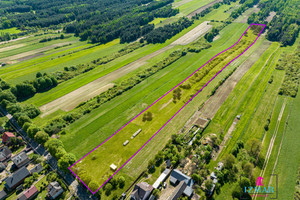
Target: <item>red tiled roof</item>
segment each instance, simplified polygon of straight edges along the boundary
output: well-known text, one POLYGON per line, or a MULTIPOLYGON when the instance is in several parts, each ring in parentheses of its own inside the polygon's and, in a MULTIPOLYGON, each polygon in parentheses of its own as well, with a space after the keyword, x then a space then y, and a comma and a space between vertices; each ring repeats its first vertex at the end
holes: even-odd
POLYGON ((4 143, 7 142, 8 138, 15 137, 15 135, 13 133, 9 132, 5 132, 2 137, 2 140, 4 143))
POLYGON ((29 189, 24 192, 24 195, 28 198, 29 198, 36 194, 38 191, 35 185, 32 185, 29 189))

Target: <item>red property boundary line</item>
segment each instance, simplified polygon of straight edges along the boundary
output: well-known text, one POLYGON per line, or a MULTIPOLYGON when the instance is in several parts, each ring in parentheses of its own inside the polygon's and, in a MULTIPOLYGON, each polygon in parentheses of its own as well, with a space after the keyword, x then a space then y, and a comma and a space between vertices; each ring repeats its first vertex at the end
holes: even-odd
POLYGON ((264 24, 251 24, 246 30, 235 44, 223 51, 219 53, 213 57, 208 61, 189 76, 158 99, 153 103, 132 119, 124 125, 112 135, 99 145, 84 156, 68 168, 75 176, 77 178, 85 185, 92 194, 94 194, 99 191, 101 187, 102 187, 117 173, 142 149, 165 127, 186 105, 190 102, 219 74, 230 64, 235 60, 238 58, 248 50, 258 39, 265 28, 267 26, 264 24), (71 168, 99 147, 110 139, 131 122, 143 113, 161 99, 165 96, 171 92, 188 79, 201 69, 211 61, 219 55, 223 53, 232 48, 239 43, 241 39, 250 28, 252 26, 263 26, 262 30, 260 32, 253 43, 249 46, 240 54, 223 67, 219 72, 214 75, 214 77, 209 80, 193 97, 168 120, 147 142, 132 156, 119 168, 114 173, 109 179, 107 179, 94 193, 72 170, 71 169, 71 168))

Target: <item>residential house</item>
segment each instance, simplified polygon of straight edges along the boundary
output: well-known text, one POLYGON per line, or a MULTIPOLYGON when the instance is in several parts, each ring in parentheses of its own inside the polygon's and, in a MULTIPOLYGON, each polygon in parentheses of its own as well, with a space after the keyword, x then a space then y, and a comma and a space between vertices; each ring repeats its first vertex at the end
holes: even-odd
POLYGON ((154 188, 149 184, 145 182, 141 182, 141 183, 136 184, 134 188, 130 198, 132 200, 147 200, 150 196, 150 195, 154 188))
POLYGON ((187 185, 184 181, 180 181, 180 182, 176 187, 173 193, 172 194, 167 200, 176 200, 181 197, 183 193, 187 186, 187 185))
POLYGON ((10 132, 4 132, 4 134, 2 136, 2 143, 7 144, 5 143, 9 143, 10 139, 16 136, 12 133, 10 132))
POLYGON ((20 153, 14 157, 12 159, 13 163, 19 168, 29 163, 30 161, 30 160, 28 156, 25 152, 22 152, 20 153))
POLYGON ((12 153, 10 149, 6 146, 4 146, 4 147, 0 149, 0 162, 2 162, 10 158, 12 153))
POLYGON ((47 187, 47 192, 48 192, 47 196, 51 199, 55 199, 60 195, 63 193, 63 189, 62 188, 59 184, 59 183, 55 181, 56 182, 51 182, 47 187))
POLYGON ((23 182, 25 178, 29 176, 30 174, 26 167, 23 167, 17 171, 13 174, 9 176, 9 177, 5 179, 5 186, 9 191, 15 188, 23 182))
POLYGON ((1 191, 0 192, 0 200, 2 200, 6 199, 7 195, 7 193, 3 190, 1 191))
POLYGON ((4 171, 6 169, 6 165, 5 164, 7 163, 2 163, 1 161, 0 166, 0 172, 4 171))
POLYGON ((35 173, 39 173, 42 172, 43 168, 43 167, 40 163, 36 165, 35 164, 34 169, 33 167, 30 171, 31 174, 35 173))
POLYGON ((36 187, 37 186, 32 185, 29 189, 25 191, 21 194, 18 196, 17 200, 29 200, 34 199, 34 196, 35 198, 38 194, 39 193, 36 187))
POLYGON ((180 171, 176 169, 174 170, 173 170, 171 174, 170 181, 172 185, 176 186, 180 184, 183 185, 180 187, 184 188, 183 192, 181 193, 188 197, 191 197, 193 194, 193 190, 192 188, 194 184, 194 180, 190 177, 184 174, 180 171), (185 184, 184 184, 180 182, 185 182, 185 184), (186 187, 183 186, 186 184, 186 187))

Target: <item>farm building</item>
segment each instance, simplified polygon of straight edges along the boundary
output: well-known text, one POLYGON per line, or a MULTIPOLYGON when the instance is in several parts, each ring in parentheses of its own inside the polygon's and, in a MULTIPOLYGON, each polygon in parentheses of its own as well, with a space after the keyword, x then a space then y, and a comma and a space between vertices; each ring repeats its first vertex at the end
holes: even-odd
POLYGON ((164 182, 170 173, 172 171, 169 169, 165 169, 163 172, 155 182, 153 185, 153 186, 156 190, 162 182, 164 182))
POLYGON ((111 163, 110 168, 112 171, 116 171, 117 170, 117 166, 113 164, 112 165, 111 163))
MULTIPOLYGON (((194 180, 190 177, 186 175, 179 171, 179 170, 176 169, 172 171, 170 181, 172 185, 179 187, 175 192, 177 191, 177 192, 185 195, 186 196, 191 197, 193 194, 193 190, 192 188, 194 184, 194 180)), ((178 196, 178 193, 177 195, 173 194, 175 195, 173 196, 178 196)))
POLYGON ((129 140, 126 140, 123 144, 123 146, 126 146, 129 142, 129 140))

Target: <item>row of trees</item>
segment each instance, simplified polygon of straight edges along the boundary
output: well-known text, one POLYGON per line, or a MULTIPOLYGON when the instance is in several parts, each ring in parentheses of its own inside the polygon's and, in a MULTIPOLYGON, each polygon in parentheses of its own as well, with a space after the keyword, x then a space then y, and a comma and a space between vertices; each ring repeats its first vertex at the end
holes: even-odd
POLYGON ((144 39, 149 43, 163 43, 168 39, 172 38, 172 37, 193 24, 193 21, 190 20, 184 17, 184 18, 179 19, 178 21, 171 24, 166 25, 162 27, 155 29, 145 36, 144 39))
POLYGON ((237 9, 232 12, 230 16, 231 17, 235 19, 243 13, 249 8, 253 7, 255 5, 260 1, 258 0, 241 0, 240 2, 242 5, 237 9))
POLYGON ((11 87, 10 89, 12 93, 16 96, 18 100, 20 100, 31 97, 32 96, 36 93, 45 91, 53 87, 57 86, 58 83, 55 77, 54 76, 50 76, 46 73, 42 74, 39 72, 38 72, 35 79, 31 81, 26 81, 22 83, 16 84, 17 85, 11 87))
POLYGON ((251 14, 248 19, 248 23, 262 23, 267 24, 266 19, 270 14, 270 13, 275 11, 276 15, 268 25, 270 26, 270 30, 268 31, 267 38, 272 41, 277 41, 281 42, 284 46, 293 44, 298 36, 299 30, 300 21, 299 16, 299 10, 297 7, 297 2, 291 1, 278 0, 272 1, 274 0, 267 0, 269 1, 264 1, 259 4, 260 12, 251 14))
POLYGON ((297 46, 297 48, 294 53, 290 54, 282 54, 281 58, 279 62, 276 67, 276 69, 283 70, 285 70, 285 77, 280 89, 279 92, 280 95, 284 95, 294 97, 296 97, 297 93, 298 93, 300 72, 300 64, 299 60, 300 54, 300 46, 297 46))

